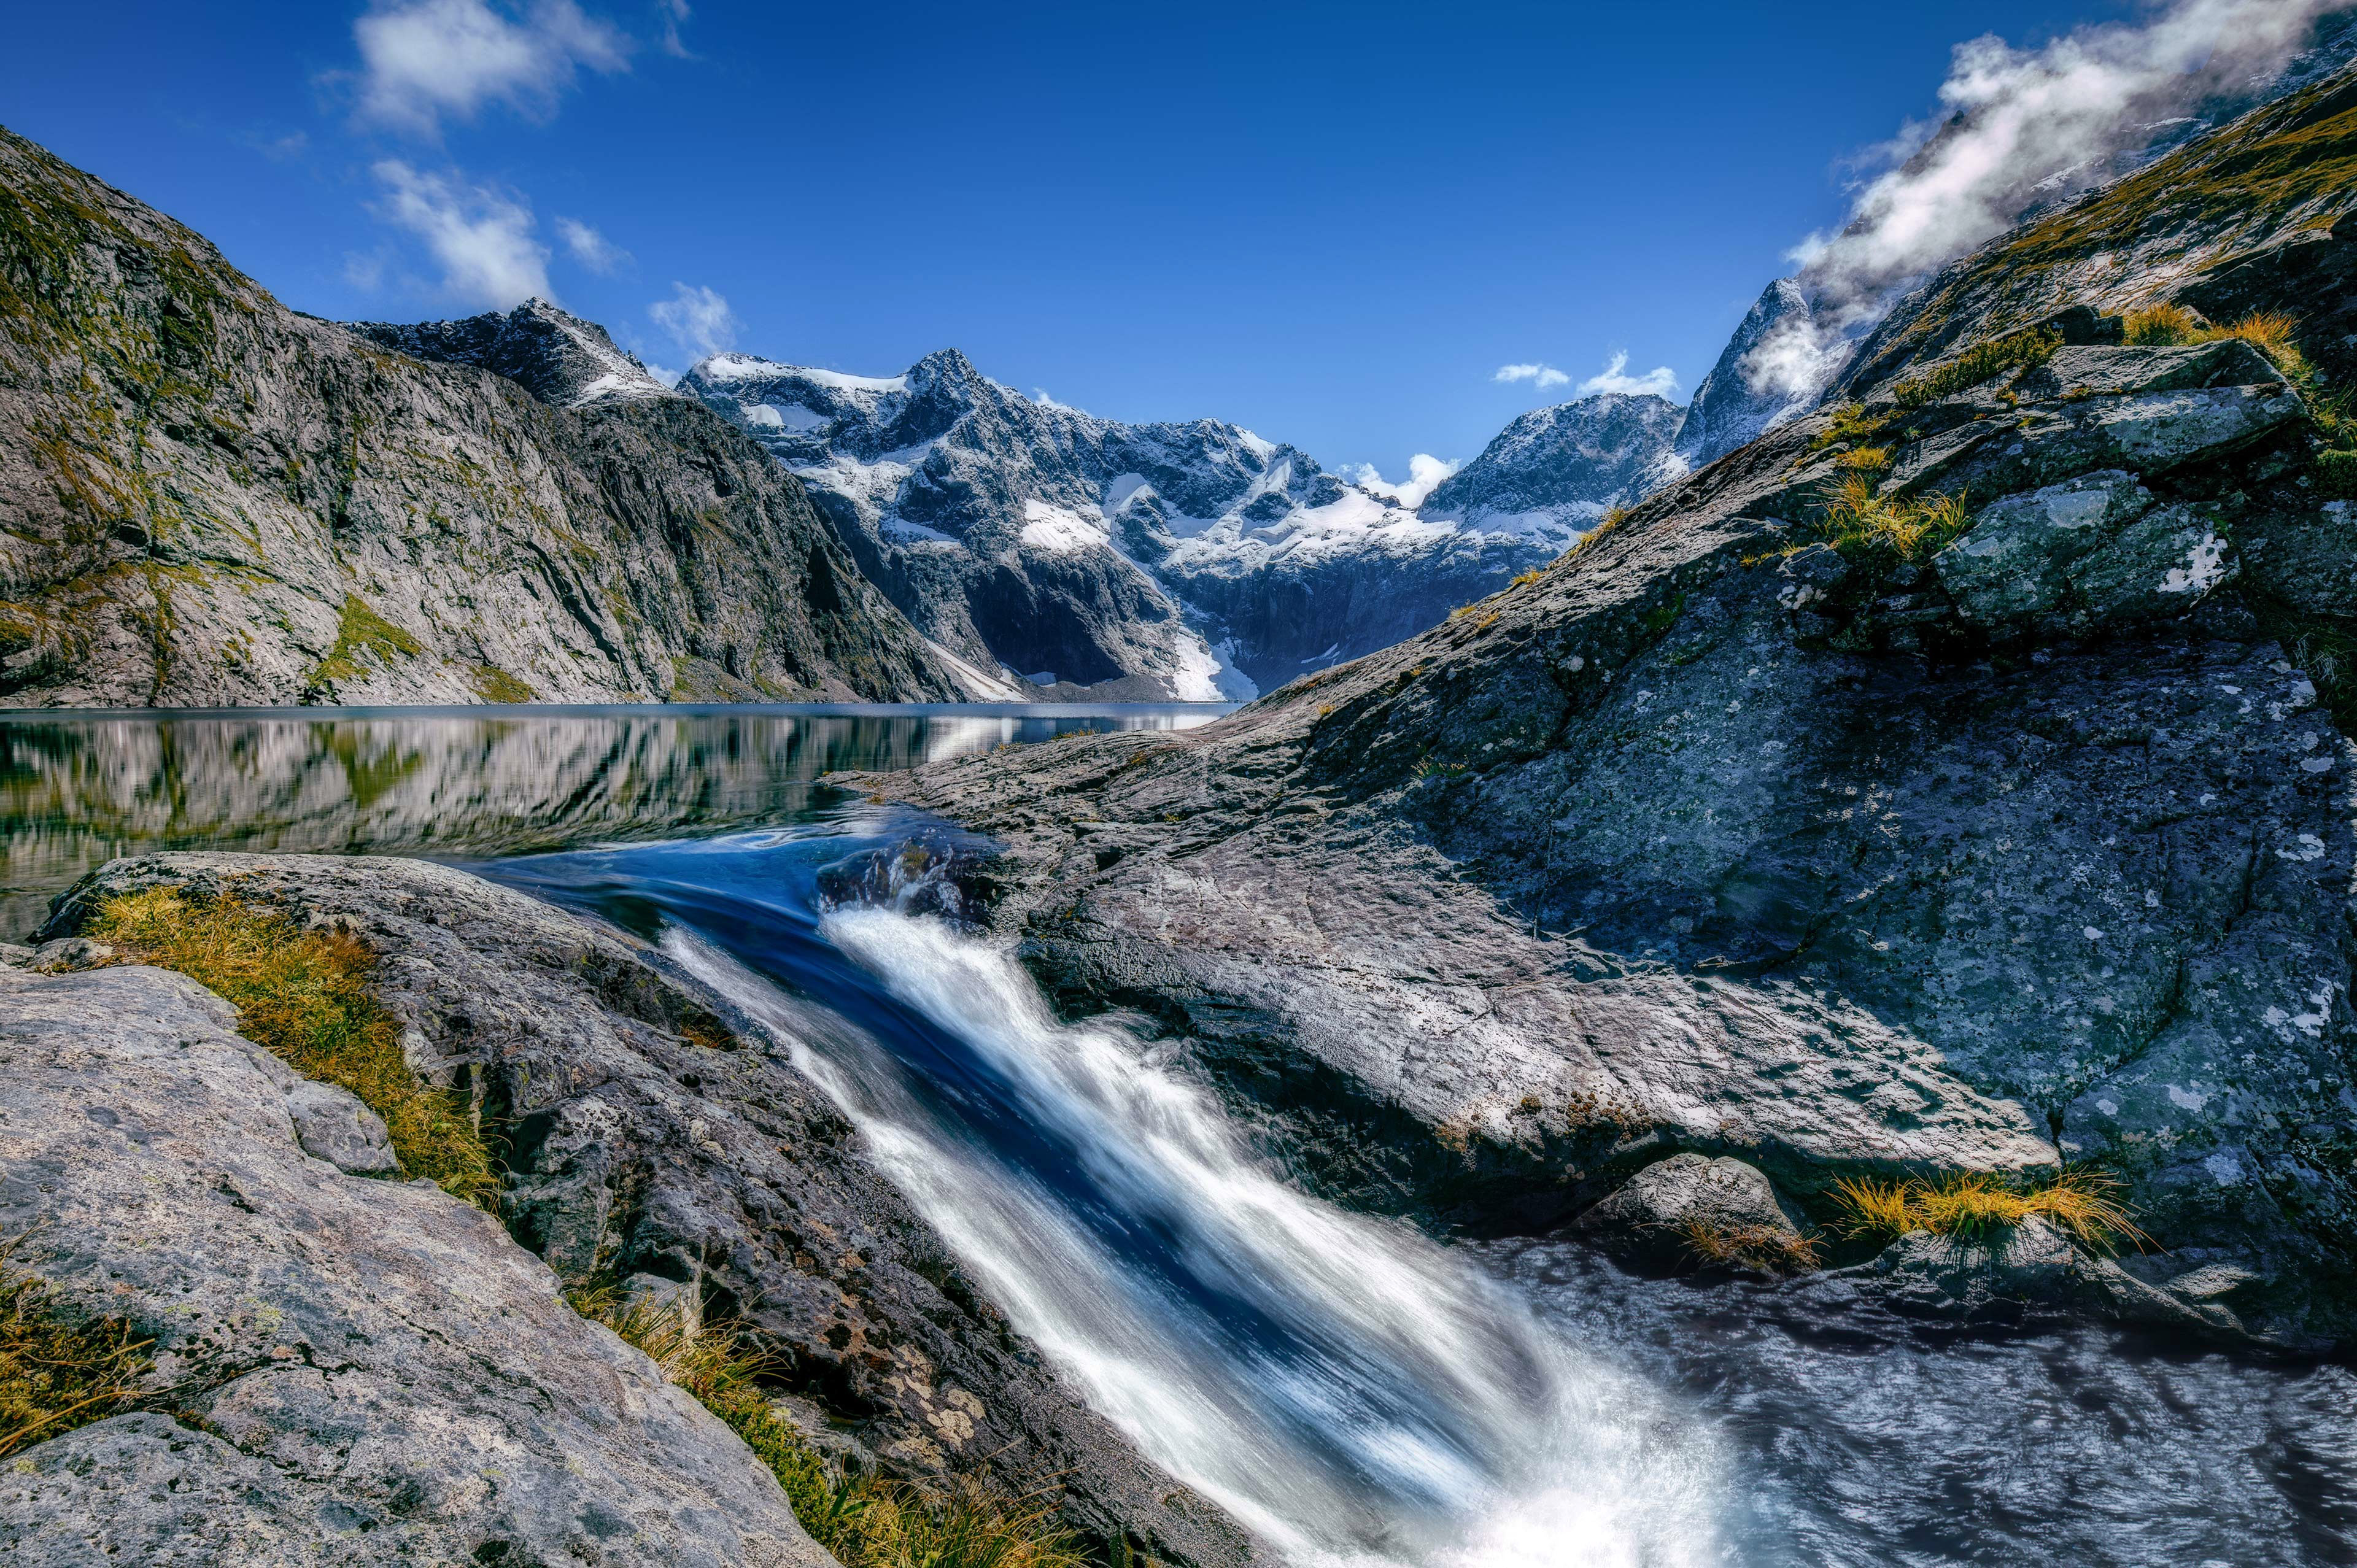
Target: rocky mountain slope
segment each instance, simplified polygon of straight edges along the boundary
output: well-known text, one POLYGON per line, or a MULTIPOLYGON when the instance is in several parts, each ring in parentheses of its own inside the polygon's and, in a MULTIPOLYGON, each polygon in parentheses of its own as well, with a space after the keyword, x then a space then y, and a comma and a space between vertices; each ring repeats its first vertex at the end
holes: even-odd
MULTIPOLYGON (((2158 1245, 2105 1267, 2059 1241, 2010 1283, 2098 1311, 2315 1344, 2357 1328, 2357 1122, 2352 1117, 2350 743, 2317 699, 2330 672, 2296 632, 2351 609, 2352 503, 2333 499, 2324 385, 2294 382, 2244 340, 2121 348, 2121 323, 2083 311, 2082 345, 1993 359, 1860 407, 1796 418, 1661 493, 1540 575, 1404 644, 1292 684, 1216 725, 1178 736, 1076 739, 859 782, 936 808, 1000 841, 974 888, 1064 1006, 1142 1013, 1315 1183, 1351 1200, 1488 1230, 1555 1225, 1675 1152, 1750 1162, 1822 1225, 1846 1175, 1993 1171, 2034 1179, 2075 1161, 2116 1172, 2158 1245)), ((2147 188, 2206 168, 2164 245, 2125 185, 2079 206, 2045 242, 2077 256, 2136 254, 2159 287, 2248 271, 2332 212, 2276 183, 2330 176, 2347 74, 2183 148, 2147 188)), ((1980 1302, 1957 1268, 1893 1252, 1880 1279, 1918 1305, 1980 1302)), ((2337 326, 2337 305, 2252 287, 2239 300, 2337 326)), ((2062 290, 2032 266, 2018 311, 2051 311, 2062 290)), ((1885 380, 1939 370, 1921 350, 1877 357, 1885 380)))
MULTIPOLYGON (((0 130, 0 700, 18 704, 243 704, 352 702, 954 697, 952 674, 812 512, 800 485, 725 423, 683 398, 599 395, 581 408, 555 406, 492 370, 426 362, 285 308, 190 231, 0 130)), ((535 339, 641 393, 600 333, 537 304, 496 325, 488 318, 416 333, 410 343, 512 371, 535 339)), ((570 404, 589 395, 576 368, 538 384, 570 404)))
POLYGON ((1555 554, 1569 547, 1612 507, 1632 503, 1684 470, 1673 449, 1688 414, 1684 409, 1659 396, 1605 393, 1527 413, 1512 422, 1474 459, 1433 489, 1419 510, 1427 521, 1458 521, 1482 532, 1518 535, 1555 554))
POLYGON ((166 1345, 226 1347, 235 1363, 199 1404, 201 1433, 156 1415, 118 1418, 29 1450, 0 1493, 0 1539, 50 1543, 118 1509, 117 1540, 212 1532, 264 1561, 295 1561, 324 1520, 361 1562, 821 1564, 768 1473, 727 1430, 563 1304, 558 1281, 623 1280, 755 1337, 771 1357, 768 1386, 813 1440, 888 1475, 940 1485, 963 1477, 1051 1502, 1101 1558, 1119 1543, 1157 1562, 1210 1568, 1252 1562, 1254 1547, 1221 1510, 1135 1454, 982 1296, 938 1236, 862 1156, 851 1128, 791 1062, 796 1043, 727 1010, 628 938, 445 866, 377 857, 185 854, 113 862, 61 897, 38 941, 71 940, 109 897, 167 886, 205 904, 223 896, 355 937, 377 956, 376 985, 415 1071, 466 1094, 504 1135, 500 1223, 429 1189, 346 1176, 298 1149, 281 1102, 297 1087, 275 1059, 235 1037, 220 1002, 179 977, 128 967, 37 980, 0 971, 16 1024, 0 1034, 8 1102, 0 1216, 11 1232, 46 1221, 20 1264, 166 1345))

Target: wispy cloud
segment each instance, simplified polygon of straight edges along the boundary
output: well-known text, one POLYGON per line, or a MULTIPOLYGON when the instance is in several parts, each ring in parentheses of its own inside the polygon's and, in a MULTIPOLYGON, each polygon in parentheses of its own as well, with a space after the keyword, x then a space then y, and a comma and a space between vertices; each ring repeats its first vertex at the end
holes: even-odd
POLYGON ((1674 397, 1679 390, 1679 381, 1670 367, 1661 366, 1640 376, 1632 377, 1625 374, 1630 357, 1624 350, 1612 355, 1605 370, 1581 382, 1576 389, 1576 395, 1583 397, 1602 393, 1674 397))
POLYGON ((522 198, 490 186, 472 184, 455 173, 423 172, 400 160, 385 159, 371 167, 383 193, 369 209, 377 217, 420 238, 442 269, 442 290, 461 304, 501 309, 532 296, 548 295, 548 251, 534 238, 534 217, 522 198))
POLYGON ((1078 413, 1087 413, 1085 410, 1053 398, 1045 389, 1035 386, 1032 391, 1031 401, 1043 407, 1078 413))
POLYGON ((1420 452, 1410 458, 1408 479, 1397 484, 1385 480, 1373 464, 1361 464, 1353 477, 1357 485, 1370 493, 1394 500, 1410 510, 1421 505, 1431 491, 1462 467, 1460 462, 1445 460, 1420 452))
POLYGON ((611 243, 593 226, 572 218, 559 217, 554 220, 557 233, 574 260, 594 274, 609 274, 629 264, 632 259, 630 252, 611 243))
POLYGON ((1493 381, 1504 383, 1530 381, 1542 390, 1569 383, 1570 378, 1566 373, 1543 363, 1521 363, 1501 366, 1493 374, 1493 381))
POLYGON ((657 7, 662 18, 661 46, 666 54, 683 59, 693 58, 682 40, 681 28, 691 14, 687 0, 658 0, 657 7))
POLYGON ((647 314, 682 349, 702 359, 732 347, 742 328, 725 297, 707 286, 693 286, 675 281, 673 297, 650 304, 647 314))
POLYGON ((1863 166, 1883 170, 1863 181, 1842 229, 1812 235, 1791 253, 1816 318, 1791 317, 1745 361, 1746 380, 1760 392, 1812 392, 1840 366, 1849 340, 1916 280, 2002 232, 2038 199, 2071 195, 2107 177, 2118 157, 2148 145, 2158 127, 2214 94, 2237 90, 2276 70, 2305 43, 2319 16, 2351 8, 2353 0, 2147 0, 2144 22, 2083 27, 2034 49, 2017 49, 1991 34, 1955 46, 1935 118, 1912 124, 1863 157, 1863 166))
POLYGON ((361 121, 428 139, 438 135, 443 117, 470 118, 488 103, 499 103, 533 118, 545 118, 584 69, 608 74, 629 70, 630 39, 608 24, 585 15, 574 0, 537 0, 517 14, 480 0, 382 0, 354 23, 354 38, 361 59, 357 108, 361 121))

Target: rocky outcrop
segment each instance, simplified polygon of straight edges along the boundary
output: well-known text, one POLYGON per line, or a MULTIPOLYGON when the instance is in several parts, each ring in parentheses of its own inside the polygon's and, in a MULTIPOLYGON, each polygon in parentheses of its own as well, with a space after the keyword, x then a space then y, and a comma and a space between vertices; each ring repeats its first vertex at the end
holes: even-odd
POLYGON ((0 968, 0 1230, 24 1239, 16 1256, 84 1312, 124 1320, 154 1348, 153 1409, 103 1420, 17 1451, 0 1484, 0 1555, 23 1565, 137 1563, 694 1564, 707 1568, 831 1564, 800 1528, 776 1480, 737 1437, 616 1336, 573 1313, 547 1266, 515 1245, 495 1219, 433 1187, 348 1176, 296 1136, 317 1121, 317 1090, 236 1034, 232 1010, 189 980, 153 969, 117 967, 45 977, 0 968))
MULTIPOLYGON (((606 396, 577 409, 556 407, 490 370, 423 361, 285 308, 195 234, 12 134, 0 131, 0 700, 22 705, 199 705, 370 702, 954 697, 960 688, 812 511, 801 487, 737 432, 690 400, 606 396)), ((506 366, 511 340, 569 330, 543 306, 502 319, 485 359, 506 366)))
POLYGON ((477 367, 511 380, 544 402, 571 409, 606 401, 676 396, 651 375, 636 356, 618 348, 603 327, 569 315, 548 301, 534 297, 508 312, 490 312, 468 318, 416 324, 354 323, 349 328, 382 347, 423 360, 477 367))
POLYGON ((1803 1217, 1782 1200, 1763 1173, 1740 1160, 1685 1153, 1647 1165, 1616 1191, 1581 1214, 1574 1229, 1620 1256, 1655 1267, 1689 1268, 1722 1263, 1767 1267, 1807 1258, 1803 1217))
POLYGON ((113 863, 61 898, 46 935, 72 931, 108 894, 160 885, 234 896, 354 933, 380 956, 379 998, 403 1022, 411 1062, 430 1079, 465 1090, 507 1132, 502 1212, 538 1278, 609 1276, 635 1292, 674 1294, 705 1317, 731 1317, 775 1354, 776 1388, 827 1442, 844 1443, 890 1474, 925 1480, 970 1474, 1019 1494, 1055 1497, 1068 1522, 1101 1546, 1120 1541, 1170 1564, 1232 1564, 1251 1559, 1251 1546, 1221 1510, 1144 1460, 1080 1400, 977 1290, 938 1236, 861 1156, 853 1130, 789 1059, 797 1045, 713 1007, 631 940, 507 890, 430 863, 364 858, 169 854, 113 863))
POLYGON ((1844 439, 1827 415, 1797 419, 1654 499, 1550 571, 1437 629, 1181 736, 1078 738, 863 782, 951 814, 1004 845, 977 885, 1063 1005, 1144 1013, 1329 1193, 1481 1230, 1556 1224, 1668 1153, 1739 1157, 1819 1213, 1838 1174, 1966 1169, 2029 1175, 2088 1158, 2117 1169, 2174 1267, 2240 1270, 2214 1305, 2244 1328, 2298 1341, 2347 1334, 2357 1218, 2345 891, 2355 854, 2342 800, 2354 752, 2251 607, 2343 590, 2310 570, 2345 529, 2309 482, 2313 431, 2282 378, 2230 351, 2091 349, 1932 407, 1867 413, 1897 420, 1890 484, 1964 488, 1974 510, 1928 569, 1862 537, 1843 552, 1813 542, 1844 439))

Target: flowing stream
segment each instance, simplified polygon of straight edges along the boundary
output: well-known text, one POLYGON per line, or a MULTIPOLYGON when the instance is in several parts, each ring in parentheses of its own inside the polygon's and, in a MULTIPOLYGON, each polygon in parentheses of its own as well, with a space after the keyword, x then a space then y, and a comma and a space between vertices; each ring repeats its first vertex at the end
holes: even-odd
MULTIPOLYGON (((2357 1563, 2357 1380, 2343 1365, 2260 1360, 2101 1328, 2015 1337, 1902 1322, 1859 1303, 1837 1282, 1783 1288, 1639 1279, 1560 1240, 1454 1244, 1308 1198, 1178 1063, 1114 1021, 1060 1024, 1007 950, 898 907, 827 908, 820 869, 906 829, 893 811, 812 791, 820 767, 880 765, 991 743, 1002 720, 927 714, 845 718, 709 717, 471 721, 468 732, 318 725, 308 740, 214 734, 59 736, 16 747, 0 786, 61 805, 11 820, 10 862, 25 897, 57 885, 99 837, 156 843, 125 822, 178 821, 177 843, 297 843, 462 857, 500 880, 640 931, 770 1028, 862 1130, 867 1152, 938 1227, 1001 1306, 1139 1446, 1303 1564, 1630 1565, 2169 1564, 2173 1568, 2357 1563), (92 757, 145 760, 140 788, 92 757), (238 801, 278 801, 240 822, 238 801)), ((1134 713, 1071 723, 1185 722, 1200 714, 1134 713)))

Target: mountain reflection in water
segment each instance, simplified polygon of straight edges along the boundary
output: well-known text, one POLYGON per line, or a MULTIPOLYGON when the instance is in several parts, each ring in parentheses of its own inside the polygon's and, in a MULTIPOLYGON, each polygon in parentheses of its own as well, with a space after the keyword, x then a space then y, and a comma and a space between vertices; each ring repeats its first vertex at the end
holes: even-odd
POLYGON ((1191 728, 1229 710, 1204 704, 1109 704, 1099 706, 643 706, 525 710, 370 709, 143 713, 25 713, 0 717, 0 939, 19 940, 39 923, 49 899, 88 870, 120 854, 198 849, 479 857, 555 849, 586 843, 688 836, 795 820, 811 808, 815 779, 826 771, 900 768, 932 759, 1082 731, 1191 728))

